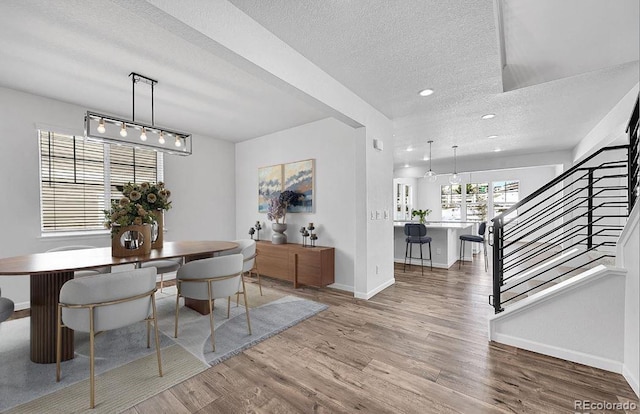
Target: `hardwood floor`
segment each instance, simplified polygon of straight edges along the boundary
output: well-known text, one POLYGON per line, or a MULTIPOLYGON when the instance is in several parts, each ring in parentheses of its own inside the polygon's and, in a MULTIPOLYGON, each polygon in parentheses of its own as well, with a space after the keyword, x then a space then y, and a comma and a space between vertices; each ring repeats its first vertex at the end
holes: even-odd
POLYGON ((487 318, 491 309, 486 300, 491 288, 490 273, 485 273, 479 256, 472 264, 466 262, 460 272, 455 264, 450 270, 436 269, 421 274, 418 265, 403 273, 401 264, 395 268, 396 284, 367 301, 355 299, 350 295, 328 289, 303 288, 294 291, 289 285, 265 277, 262 284, 330 305, 329 309, 162 393, 130 409, 127 413, 194 413, 295 412, 438 413, 442 412, 479 413, 505 412, 526 413, 575 413, 574 400, 604 401, 614 403, 638 400, 621 375, 611 373, 487 341, 487 318))

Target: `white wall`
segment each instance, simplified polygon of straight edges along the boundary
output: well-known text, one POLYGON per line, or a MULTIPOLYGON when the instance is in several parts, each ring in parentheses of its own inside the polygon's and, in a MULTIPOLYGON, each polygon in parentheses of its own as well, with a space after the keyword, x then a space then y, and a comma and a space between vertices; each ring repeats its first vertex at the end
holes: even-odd
POLYGON ((258 167, 315 158, 314 181, 314 213, 289 213, 286 217, 288 228, 286 232, 288 242, 303 243, 299 228, 312 221, 317 228, 318 245, 335 247, 335 287, 340 289, 354 291, 354 268, 356 239, 359 237, 355 230, 356 199, 363 196, 355 192, 356 152, 356 145, 359 139, 363 138, 364 132, 363 128, 354 129, 332 118, 322 120, 236 144, 235 170, 236 174, 236 213, 235 230, 237 238, 249 238, 248 230, 257 221, 261 221, 265 229, 260 232, 260 238, 269 240, 272 233, 271 224, 267 219, 265 213, 258 213, 258 167))
MULTIPOLYGON (((0 206, 0 258, 45 251, 56 246, 81 244, 102 247, 110 245, 110 234, 84 237, 41 237, 40 208, 39 156, 36 124, 53 128, 56 132, 83 135, 83 118, 87 109, 100 110, 95 108, 87 108, 0 87, 0 139, 3 147, 0 153, 0 186, 6 197, 0 206)), ((194 155, 184 158, 165 155, 165 180, 172 193, 173 209, 168 212, 165 219, 169 232, 166 236, 167 240, 192 239, 232 239, 235 233, 233 228, 235 191, 233 179, 234 163, 234 144, 198 136, 194 136, 194 155)), ((4 277, 0 276, 2 295, 13 299, 20 310, 29 306, 29 276, 4 277)))
POLYGON ((627 269, 625 289, 624 325, 624 359, 623 374, 637 395, 640 396, 640 282, 640 260, 639 256, 640 248, 640 204, 637 203, 630 215, 628 223, 623 232, 618 243, 618 253, 616 257, 616 265, 627 269))

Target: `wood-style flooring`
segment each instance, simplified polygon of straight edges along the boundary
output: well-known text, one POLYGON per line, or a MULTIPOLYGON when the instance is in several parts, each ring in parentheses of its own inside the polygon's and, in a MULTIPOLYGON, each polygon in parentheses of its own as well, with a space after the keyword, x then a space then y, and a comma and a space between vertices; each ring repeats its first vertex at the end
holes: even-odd
POLYGON ((575 413, 574 400, 604 401, 614 403, 638 400, 622 376, 581 365, 494 343, 487 341, 487 319, 492 310, 487 301, 492 282, 479 257, 472 263, 466 262, 459 272, 457 264, 448 270, 426 268, 422 277, 418 265, 404 273, 400 264, 395 270, 396 283, 368 301, 355 299, 351 295, 329 289, 302 288, 295 290, 288 284, 264 277, 263 285, 331 305, 329 309, 164 392, 130 409, 127 413, 245 413, 250 412, 317 413, 483 413, 502 412, 525 413, 575 413))

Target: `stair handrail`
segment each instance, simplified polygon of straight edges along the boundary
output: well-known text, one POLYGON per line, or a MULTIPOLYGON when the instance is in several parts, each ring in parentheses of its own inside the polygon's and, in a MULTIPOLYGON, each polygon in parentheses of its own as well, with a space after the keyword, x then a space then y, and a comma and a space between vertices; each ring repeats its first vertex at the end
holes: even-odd
POLYGON ((583 165, 605 151, 612 151, 626 149, 630 148, 628 143, 623 145, 619 145, 601 148, 589 156, 573 166, 568 170, 550 181, 546 184, 528 196, 516 203, 508 209, 497 215, 491 220, 493 221, 500 220, 507 215, 518 209, 518 208, 536 198, 545 192, 566 179, 579 169, 583 165))

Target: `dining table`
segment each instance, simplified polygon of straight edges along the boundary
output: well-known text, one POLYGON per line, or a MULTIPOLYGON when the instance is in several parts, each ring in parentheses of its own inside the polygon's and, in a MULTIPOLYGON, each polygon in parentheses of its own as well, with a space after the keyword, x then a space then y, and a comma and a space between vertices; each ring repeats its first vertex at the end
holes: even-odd
MULTIPOLYGON (((120 257, 113 257, 111 247, 38 253, 0 259, 0 276, 30 276, 30 359, 36 363, 56 363, 56 336, 57 308, 60 290, 65 282, 74 278, 74 271, 130 264, 139 267, 144 262, 182 257, 186 262, 213 256, 217 253, 237 248, 237 243, 225 241, 165 241, 162 248, 154 249, 147 255, 120 257)), ((74 338, 72 330, 63 327, 62 338, 62 361, 74 358, 74 338)), ((191 304, 197 306, 198 302, 191 304)))

